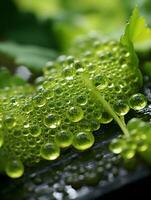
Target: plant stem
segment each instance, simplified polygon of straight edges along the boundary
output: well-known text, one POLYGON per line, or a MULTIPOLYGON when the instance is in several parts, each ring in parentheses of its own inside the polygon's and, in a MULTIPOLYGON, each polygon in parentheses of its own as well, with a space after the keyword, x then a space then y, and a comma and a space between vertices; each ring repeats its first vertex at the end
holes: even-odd
POLYGON ((118 117, 118 116, 114 111, 111 106, 100 94, 96 89, 95 86, 93 86, 92 82, 88 79, 90 78, 88 78, 84 76, 85 77, 83 77, 86 84, 89 88, 95 97, 97 99, 98 99, 103 106, 105 110, 109 113, 118 124, 125 135, 129 135, 129 133, 127 129, 126 125, 124 121, 124 119, 118 117))
POLYGON ((121 116, 119 117, 125 126, 126 128, 126 125, 124 116, 121 116))

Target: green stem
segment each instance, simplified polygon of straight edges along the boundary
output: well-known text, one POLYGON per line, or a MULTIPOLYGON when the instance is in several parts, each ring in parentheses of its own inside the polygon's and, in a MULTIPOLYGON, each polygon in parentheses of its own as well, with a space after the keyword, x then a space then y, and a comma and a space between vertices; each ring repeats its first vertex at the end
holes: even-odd
POLYGON ((96 99, 97 98, 98 99, 105 109, 113 118, 118 124, 125 135, 129 135, 129 133, 127 129, 126 125, 124 121, 118 117, 118 116, 114 111, 111 106, 100 94, 93 85, 89 79, 90 78, 88 78, 84 76, 83 78, 86 84, 94 95, 96 99))
POLYGON ((126 128, 126 125, 124 116, 121 116, 119 117, 125 126, 126 128))

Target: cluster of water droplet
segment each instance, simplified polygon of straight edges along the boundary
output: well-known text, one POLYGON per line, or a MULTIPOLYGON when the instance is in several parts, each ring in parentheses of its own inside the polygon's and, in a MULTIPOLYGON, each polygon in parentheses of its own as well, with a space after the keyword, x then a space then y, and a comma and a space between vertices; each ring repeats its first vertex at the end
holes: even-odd
MULTIPOLYGON (((151 127, 149 123, 147 122, 142 121, 142 120, 137 118, 133 118, 128 122, 127 126, 129 133, 128 135, 119 136, 118 138, 113 139, 109 147, 112 152, 116 154, 121 154, 121 155, 125 160, 132 159, 135 155, 137 153, 141 154, 146 156, 151 149, 150 144, 151 146, 151 127)), ((150 155, 149 157, 149 158, 151 162, 150 155)))
MULTIPOLYGON (((4 90, 0 93, 1 97, 0 109, 2 114, 0 114, 0 157, 3 162, 4 168, 9 177, 16 178, 21 176, 24 170, 23 163, 27 164, 37 163, 43 158, 47 160, 53 160, 59 157, 61 148, 66 148, 72 146, 78 150, 84 150, 89 148, 93 145, 94 141, 93 131, 100 129, 100 123, 108 123, 112 121, 112 117, 108 114, 99 101, 93 94, 92 89, 87 86, 85 79, 92 83, 100 94, 103 97, 112 105, 117 113, 124 115, 128 112, 129 108, 124 101, 127 100, 127 97, 137 92, 141 85, 141 78, 139 70, 131 61, 131 54, 120 44, 114 41, 105 42, 101 44, 97 39, 91 38, 88 41, 83 41, 82 46, 76 47, 80 53, 75 53, 76 58, 72 56, 61 56, 54 62, 49 62, 44 69, 44 77, 39 77, 36 81, 36 86, 35 90, 31 89, 29 85, 25 89, 11 88, 4 90)), ((135 106, 133 99, 137 99, 141 104, 142 100, 133 96, 130 101, 130 106, 135 106)))

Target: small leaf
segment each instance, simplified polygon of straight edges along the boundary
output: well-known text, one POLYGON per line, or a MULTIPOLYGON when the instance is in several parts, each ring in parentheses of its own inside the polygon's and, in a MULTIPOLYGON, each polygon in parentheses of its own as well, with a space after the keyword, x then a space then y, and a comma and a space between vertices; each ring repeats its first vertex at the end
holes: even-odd
POLYGON ((130 42, 133 43, 135 49, 138 50, 145 50, 149 48, 151 48, 151 28, 150 28, 146 25, 145 18, 139 15, 139 11, 137 7, 136 7, 133 12, 131 17, 125 29, 125 33, 124 34, 121 38, 121 43, 125 45, 129 44, 130 42))
POLYGON ((56 54, 55 52, 49 49, 41 47, 28 45, 20 45, 15 43, 7 42, 2 42, 4 43, 0 43, 0 54, 6 55, 7 56, 13 58, 16 65, 24 65, 31 69, 31 71, 36 72, 40 72, 45 64, 47 62, 50 60, 55 58, 56 54))

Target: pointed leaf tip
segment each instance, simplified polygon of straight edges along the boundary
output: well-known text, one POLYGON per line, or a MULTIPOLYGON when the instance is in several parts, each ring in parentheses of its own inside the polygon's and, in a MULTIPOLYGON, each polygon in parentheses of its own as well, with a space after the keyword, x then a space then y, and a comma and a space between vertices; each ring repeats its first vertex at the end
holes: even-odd
POLYGON ((136 51, 137 50, 145 50, 151 48, 151 27, 150 29, 147 25, 144 17, 140 16, 138 7, 135 7, 129 21, 126 26, 125 31, 120 40, 123 45, 128 46, 129 46, 130 43, 132 43, 136 51))

